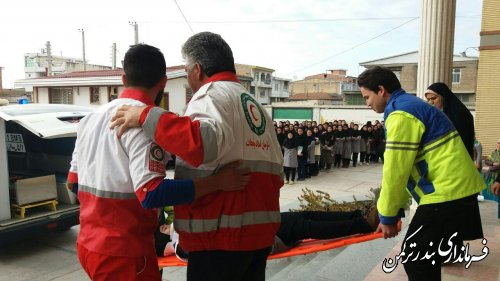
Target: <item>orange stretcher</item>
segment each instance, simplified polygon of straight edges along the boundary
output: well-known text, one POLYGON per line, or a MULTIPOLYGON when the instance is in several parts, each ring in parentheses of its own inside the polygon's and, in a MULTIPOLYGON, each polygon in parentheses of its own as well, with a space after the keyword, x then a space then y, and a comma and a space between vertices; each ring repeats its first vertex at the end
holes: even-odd
MULTIPOLYGON (((384 237, 380 231, 379 233, 359 234, 349 236, 340 238, 324 240, 308 239, 302 241, 296 246, 284 252, 273 254, 268 257, 269 260, 289 257, 314 253, 333 249, 353 244, 364 242, 384 237)), ((175 266, 185 266, 188 264, 180 260, 174 255, 173 256, 163 257, 158 257, 158 264, 160 268, 175 266)), ((401 220, 398 223, 398 230, 401 230, 401 220)))

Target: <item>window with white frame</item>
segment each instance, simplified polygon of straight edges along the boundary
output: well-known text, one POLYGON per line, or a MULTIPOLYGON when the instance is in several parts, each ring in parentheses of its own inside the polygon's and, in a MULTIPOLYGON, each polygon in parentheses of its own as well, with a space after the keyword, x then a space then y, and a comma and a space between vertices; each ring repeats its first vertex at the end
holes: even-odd
POLYGON ((460 83, 461 77, 461 69, 459 68, 453 68, 452 73, 452 83, 456 84, 460 83))
POLYGON ((275 91, 278 91, 279 89, 279 83, 275 83, 275 91))

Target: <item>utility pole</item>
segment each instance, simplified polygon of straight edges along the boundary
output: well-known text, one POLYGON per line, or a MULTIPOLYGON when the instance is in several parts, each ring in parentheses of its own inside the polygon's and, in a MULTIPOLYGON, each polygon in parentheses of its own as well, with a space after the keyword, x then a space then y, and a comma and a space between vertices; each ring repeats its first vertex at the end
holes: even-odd
POLYGON ((78 29, 79 33, 80 31, 82 35, 82 44, 83 60, 83 70, 86 71, 86 65, 85 48, 85 36, 84 29, 78 29))
POLYGON ((51 46, 50 41, 47 41, 46 43, 47 61, 48 66, 47 69, 47 76, 51 76, 52 74, 52 61, 51 50, 51 46))
POLYGON ((138 26, 137 22, 134 21, 134 22, 129 21, 129 25, 133 26, 134 28, 134 45, 137 45, 139 43, 138 26))
POLYGON ((116 69, 116 43, 113 43, 112 46, 112 68, 113 70, 116 69))

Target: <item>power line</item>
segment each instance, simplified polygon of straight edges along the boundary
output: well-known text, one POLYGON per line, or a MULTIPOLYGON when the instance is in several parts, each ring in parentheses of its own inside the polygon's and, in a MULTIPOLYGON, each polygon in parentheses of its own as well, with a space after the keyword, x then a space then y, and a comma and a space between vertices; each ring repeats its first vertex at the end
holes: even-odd
POLYGON ((308 19, 274 19, 252 20, 245 20, 223 21, 191 21, 194 23, 210 23, 214 24, 225 23, 282 23, 305 22, 328 22, 351 21, 359 21, 364 20, 368 21, 389 20, 398 20, 412 18, 414 17, 388 17, 386 18, 330 18, 308 19))
MULTIPOLYGON (((420 17, 412 16, 405 16, 403 17, 374 17, 362 18, 358 17, 354 18, 330 18, 308 19, 272 19, 250 20, 226 20, 204 21, 191 21, 191 23, 198 24, 241 24, 280 23, 305 23, 312 22, 310 23, 319 22, 337 22, 360 21, 384 21, 393 20, 414 19, 420 17)), ((456 16, 456 18, 468 18, 479 17, 482 15, 464 15, 460 16, 456 16)), ((178 21, 166 21, 172 23, 178 23, 178 21)))
POLYGON ((355 45, 351 47, 333 55, 314 63, 310 64, 306 66, 296 70, 285 75, 283 76, 287 76, 293 74, 297 72, 311 67, 325 62, 326 61, 343 54, 348 52, 356 48, 376 39, 409 23, 419 18, 420 17, 415 17, 391 29, 377 35, 365 41, 355 45))
POLYGON ((185 21, 189 28, 193 34, 195 33, 187 19, 181 9, 176 0, 174 0, 175 3, 178 8, 178 9, 185 21))

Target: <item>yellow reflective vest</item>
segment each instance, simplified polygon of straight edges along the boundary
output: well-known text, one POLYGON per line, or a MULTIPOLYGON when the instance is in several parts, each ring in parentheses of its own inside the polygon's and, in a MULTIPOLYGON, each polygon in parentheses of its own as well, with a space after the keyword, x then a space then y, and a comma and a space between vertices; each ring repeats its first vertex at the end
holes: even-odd
POLYGON ((382 187, 380 196, 377 206, 381 222, 388 225, 394 225, 400 217, 404 215, 403 209, 409 200, 410 195, 421 205, 445 202, 459 199, 480 192, 485 186, 483 181, 468 153, 457 131, 444 113, 420 99, 400 89, 393 92, 384 112, 386 139, 386 149, 384 155, 384 161, 382 187))

